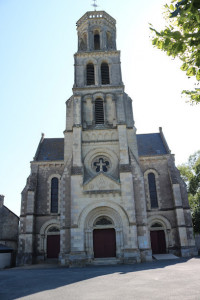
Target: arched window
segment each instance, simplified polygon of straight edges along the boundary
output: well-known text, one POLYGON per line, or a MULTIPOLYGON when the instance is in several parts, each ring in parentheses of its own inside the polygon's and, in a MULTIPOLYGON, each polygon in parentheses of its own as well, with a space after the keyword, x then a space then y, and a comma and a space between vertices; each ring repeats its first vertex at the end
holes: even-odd
POLYGON ((98 32, 95 32, 94 35, 94 50, 100 50, 100 36, 98 32))
POLYGON ((87 64, 86 71, 86 77, 87 85, 93 85, 95 84, 94 69, 94 65, 92 63, 88 63, 90 64, 87 64))
POLYGON ((53 179, 52 177, 51 184, 51 213, 58 213, 58 178, 54 177, 53 179))
POLYGON ((94 65, 92 63, 88 63, 90 64, 87 64, 86 71, 87 74, 86 75, 87 85, 94 85, 94 65))
POLYGON ((106 84, 110 84, 109 71, 109 67, 107 63, 102 63, 101 66, 101 82, 103 85, 106 84))
POLYGON ((99 98, 95 100, 95 124, 104 124, 104 113, 103 100, 99 98))
POLYGON ((155 177, 154 173, 149 173, 148 176, 149 192, 150 198, 151 208, 158 208, 158 202, 157 197, 156 184, 155 177))

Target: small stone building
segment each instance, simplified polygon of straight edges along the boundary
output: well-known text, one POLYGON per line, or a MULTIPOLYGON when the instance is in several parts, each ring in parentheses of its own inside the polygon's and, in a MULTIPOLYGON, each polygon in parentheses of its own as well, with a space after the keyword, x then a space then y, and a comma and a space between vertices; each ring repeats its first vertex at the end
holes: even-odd
POLYGON ((110 15, 103 11, 92 11, 84 14, 77 22, 78 44, 78 49, 74 56, 74 79, 73 94, 66 102, 66 125, 63 138, 44 138, 43 134, 31 166, 31 173, 22 194, 18 256, 18 264, 31 263, 53 258, 58 258, 61 265, 82 265, 95 263, 99 260, 111 260, 120 263, 131 263, 152 260, 152 253, 171 253, 181 256, 186 257, 196 254, 190 211, 185 184, 182 180, 174 162, 174 158, 169 149, 161 128, 158 133, 137 134, 132 109, 132 100, 125 92, 125 88, 122 80, 120 54, 116 46, 116 21, 110 15))
POLYGON ((5 262, 4 258, 6 257, 6 266, 9 266, 8 259, 9 256, 11 259, 10 263, 12 266, 15 262, 15 259, 17 251, 18 243, 18 233, 19 221, 19 217, 16 215, 5 206, 4 205, 4 196, 0 194, 0 257, 0 267, 5 266, 4 263, 5 262))

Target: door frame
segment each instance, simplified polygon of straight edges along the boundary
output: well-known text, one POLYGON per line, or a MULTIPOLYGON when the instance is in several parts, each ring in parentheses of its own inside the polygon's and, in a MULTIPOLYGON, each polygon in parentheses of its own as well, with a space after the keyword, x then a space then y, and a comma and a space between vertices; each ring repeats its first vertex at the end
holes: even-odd
POLYGON ((115 245, 113 245, 115 248, 115 255, 113 256, 106 256, 101 258, 105 258, 114 257, 116 258, 117 256, 117 252, 116 249, 117 251, 116 242, 116 232, 115 228, 111 227, 107 228, 109 227, 104 228, 106 227, 102 228, 93 228, 93 252, 94 258, 98 258, 99 257, 95 257, 94 240, 94 231, 101 230, 110 230, 110 229, 114 230, 114 235, 115 239, 114 243, 115 241, 115 245))
POLYGON ((40 230, 40 238, 39 251, 43 256, 44 254, 44 259, 48 258, 47 257, 47 236, 52 234, 53 235, 57 234, 56 235, 60 234, 60 222, 58 220, 54 219, 48 221, 43 224, 40 230), (56 232, 49 232, 49 231, 52 227, 56 228, 56 232))
POLYGON ((149 237, 150 241, 151 241, 150 235, 150 231, 159 230, 164 230, 166 246, 166 253, 168 253, 169 249, 170 246, 171 248, 174 244, 174 240, 172 234, 172 228, 170 223, 168 219, 165 217, 161 215, 152 215, 154 216, 149 216, 148 219, 149 237), (157 222, 159 225, 159 227, 154 227, 154 226, 157 222))
POLYGON ((53 258, 54 259, 58 259, 59 258, 60 248, 60 233, 58 234, 59 233, 55 234, 57 233, 51 233, 53 234, 49 234, 47 235, 47 239, 46 254, 46 258, 49 259, 53 258), (50 237, 53 236, 59 237, 59 249, 58 256, 56 257, 48 257, 48 237, 50 237))
MULTIPOLYGON (((152 254, 166 254, 167 252, 167 250, 166 237, 164 229, 159 227, 159 229, 157 230, 153 229, 155 230, 150 230, 150 238, 151 244, 152 254), (163 232, 163 235, 164 241, 163 241, 165 245, 165 252, 161 253, 157 252, 159 253, 153 253, 152 244, 151 232, 157 232, 155 233, 162 232, 163 232)), ((158 248, 160 248, 159 245, 160 245, 158 241, 158 248)))

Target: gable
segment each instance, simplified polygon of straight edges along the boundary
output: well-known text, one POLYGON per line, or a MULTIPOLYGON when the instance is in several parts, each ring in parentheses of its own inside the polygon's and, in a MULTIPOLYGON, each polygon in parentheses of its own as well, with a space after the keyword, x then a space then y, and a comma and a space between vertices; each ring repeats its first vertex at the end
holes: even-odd
POLYGON ((111 178, 105 175, 103 174, 105 173, 100 173, 83 186, 83 190, 86 192, 106 191, 120 191, 120 184, 111 178))

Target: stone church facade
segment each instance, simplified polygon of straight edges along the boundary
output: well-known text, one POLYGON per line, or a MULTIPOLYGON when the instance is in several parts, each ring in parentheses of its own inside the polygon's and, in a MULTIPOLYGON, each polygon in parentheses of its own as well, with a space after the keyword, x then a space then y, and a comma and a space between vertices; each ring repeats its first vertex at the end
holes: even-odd
POLYGON ((132 110, 132 99, 125 93, 121 71, 120 52, 116 48, 116 21, 110 15, 103 11, 92 11, 84 14, 77 22, 78 42, 78 50, 74 56, 74 78, 73 95, 66 102, 66 127, 64 133, 64 138, 46 138, 42 135, 35 157, 31 164, 31 173, 22 194, 18 256, 17 261, 18 265, 32 263, 58 257, 60 264, 69 266, 90 264, 101 259, 106 260, 111 258, 118 263, 131 263, 151 260, 154 253, 171 253, 185 257, 196 254, 192 225, 185 184, 182 180, 174 162, 174 156, 171 154, 161 128, 158 133, 146 134, 136 134, 136 130, 132 110))

